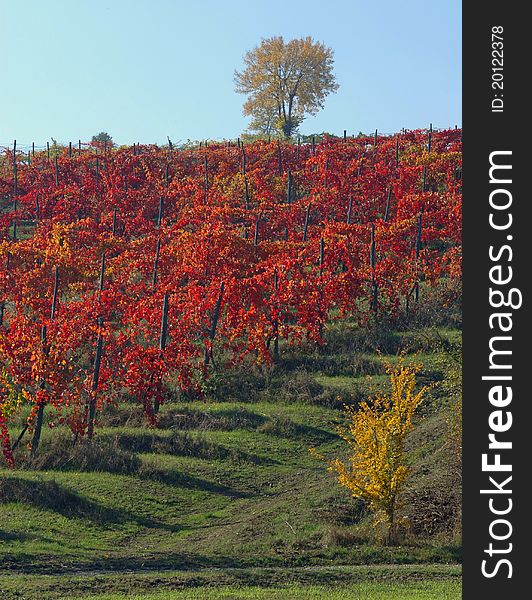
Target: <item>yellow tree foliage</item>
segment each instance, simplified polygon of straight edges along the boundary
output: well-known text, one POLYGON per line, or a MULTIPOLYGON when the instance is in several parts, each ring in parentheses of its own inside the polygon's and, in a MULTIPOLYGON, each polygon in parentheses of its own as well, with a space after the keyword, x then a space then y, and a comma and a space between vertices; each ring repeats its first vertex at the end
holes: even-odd
MULTIPOLYGON (((409 470, 406 464, 405 442, 407 435, 413 428, 412 420, 416 409, 422 401, 426 387, 415 393, 415 375, 419 367, 401 365, 388 369, 391 385, 390 395, 378 395, 370 402, 364 402, 358 407, 345 407, 350 421, 347 427, 338 429, 341 436, 349 445, 350 451, 347 464, 340 459, 328 460, 329 470, 336 473, 340 484, 349 489, 353 496, 366 502, 371 510, 377 518, 384 518, 387 528, 387 542, 395 541, 396 523, 396 513, 401 492, 404 487, 409 470)), ((315 450, 310 450, 313 454, 323 459, 315 450)))
POLYGON ((236 92, 249 95, 244 106, 244 114, 253 117, 252 127, 260 129, 262 122, 271 123, 272 115, 276 115, 276 125, 286 138, 290 137, 302 121, 306 113, 314 114, 323 107, 325 98, 330 92, 335 92, 338 88, 333 71, 333 51, 320 42, 314 42, 310 36, 285 42, 282 36, 277 36, 267 39, 263 39, 260 45, 244 55, 244 68, 242 72, 235 71, 236 92))

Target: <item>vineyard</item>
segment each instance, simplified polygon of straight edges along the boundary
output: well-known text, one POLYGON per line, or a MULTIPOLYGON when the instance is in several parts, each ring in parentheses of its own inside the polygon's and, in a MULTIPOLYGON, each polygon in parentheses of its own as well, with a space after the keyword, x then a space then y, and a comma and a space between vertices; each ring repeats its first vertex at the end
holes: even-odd
POLYGON ((24 446, 37 455, 43 427, 68 426, 75 438, 94 436, 102 416, 127 402, 141 404, 148 426, 155 426, 163 404, 205 399, 214 372, 250 365, 275 365, 287 349, 324 343, 324 328, 333 321, 351 320, 361 325, 416 312, 428 293, 438 292, 442 305, 459 297, 461 270, 461 129, 435 131, 431 128, 388 136, 329 138, 309 143, 207 143, 191 149, 142 145, 112 149, 96 144, 24 153, 10 148, 0 159, 0 434, 5 462, 14 465, 14 450, 24 446), (12 425, 23 416, 25 426, 15 432, 12 425))

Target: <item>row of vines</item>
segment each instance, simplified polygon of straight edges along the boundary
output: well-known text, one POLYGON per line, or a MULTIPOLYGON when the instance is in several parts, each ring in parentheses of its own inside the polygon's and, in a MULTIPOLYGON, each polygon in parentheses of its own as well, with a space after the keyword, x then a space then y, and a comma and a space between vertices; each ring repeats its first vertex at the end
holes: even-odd
POLYGON ((229 368, 243 361, 275 362, 284 344, 322 343, 324 327, 329 319, 354 318, 362 321, 414 309, 428 285, 456 289, 461 273, 461 130, 403 132, 394 136, 328 138, 311 144, 269 142, 208 144, 192 149, 142 145, 112 149, 94 145, 25 154, 9 148, 0 159, 0 438, 5 459, 12 465, 14 447, 25 442, 36 453, 43 424, 67 423, 74 434, 92 436, 99 411, 125 397, 141 402, 149 423, 155 423, 160 405, 166 400, 165 383, 170 376, 186 397, 200 398, 213 367, 229 368), (14 435, 9 424, 29 412, 25 427, 14 435))

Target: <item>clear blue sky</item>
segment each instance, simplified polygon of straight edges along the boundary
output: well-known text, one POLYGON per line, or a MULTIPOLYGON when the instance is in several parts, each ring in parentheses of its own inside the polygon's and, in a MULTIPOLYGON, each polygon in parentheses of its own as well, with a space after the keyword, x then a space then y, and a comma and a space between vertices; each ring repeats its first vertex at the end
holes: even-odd
POLYGON ((436 128, 461 125, 461 2, 454 0, 330 0, 323 2, 307 0, 0 0, 0 84, 0 145, 11 144, 15 137, 19 143, 43 145, 52 137, 61 142, 88 140, 101 129, 109 132, 117 143, 165 143, 167 134, 173 140, 235 138, 247 127, 248 119, 242 115, 243 96, 234 92, 233 71, 242 66, 242 55, 266 37, 282 35, 287 39, 309 35, 333 48, 339 91, 327 98, 325 108, 317 116, 307 119, 302 126, 303 133, 327 131, 334 133, 368 131, 394 132, 403 128, 427 127, 431 121, 436 128))

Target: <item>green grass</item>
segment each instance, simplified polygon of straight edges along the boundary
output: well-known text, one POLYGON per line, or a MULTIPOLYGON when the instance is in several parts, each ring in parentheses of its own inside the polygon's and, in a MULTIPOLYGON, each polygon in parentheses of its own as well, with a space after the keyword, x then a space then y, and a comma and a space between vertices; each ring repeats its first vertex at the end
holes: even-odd
POLYGON ((461 568, 454 566, 423 565, 419 566, 361 567, 327 567, 292 569, 287 568, 269 569, 246 569, 183 571, 173 571, 154 573, 116 573, 80 575, 62 575, 52 578, 44 576, 0 576, 0 590, 3 600, 60 600, 80 598, 106 599, 139 598, 150 600, 175 599, 262 598, 309 598, 351 598, 363 600, 398 599, 442 600, 461 598, 461 568))
MULTIPOLYGON (((80 597, 97 581, 99 590, 111 594, 100 598, 119 598, 122 593, 149 593, 141 598, 321 598, 419 598, 458 598, 460 542, 446 522, 435 525, 429 513, 430 536, 409 535, 402 546, 384 547, 376 543, 370 517, 307 450, 312 446, 328 456, 345 454, 344 445, 335 431, 344 418, 339 408, 345 400, 355 402, 385 385, 384 364, 396 360, 401 343, 409 353, 406 359, 424 363, 423 383, 441 380, 441 352, 437 350, 433 330, 398 332, 368 341, 349 323, 330 328, 328 350, 286 353, 276 371, 265 375, 253 369, 221 377, 208 402, 171 402, 162 407, 160 429, 148 429, 139 418, 139 410, 128 404, 103 416, 93 460, 85 460, 88 448, 80 445, 74 454, 66 431, 44 429, 38 468, 30 464, 13 470, 0 468, 0 591, 1 598, 66 598, 70 588, 80 597), (369 349, 377 340, 388 353, 374 354, 369 349), (159 579, 173 591, 158 596, 159 579), (10 580, 17 582, 25 595, 15 596, 10 580), (352 569, 357 569, 365 584, 353 582, 352 569), (62 453, 70 460, 64 465, 52 460, 62 453), (401 597, 393 587, 409 583, 401 597), (329 587, 342 587, 335 597, 329 587), (264 593, 253 589, 254 584, 264 586, 264 593), (157 575, 141 575, 146 569, 157 575), (340 565, 359 565, 345 570, 340 565), (169 572, 181 570, 173 579, 169 572)), ((445 473, 446 456, 444 449, 446 396, 436 387, 429 394, 410 445, 416 490, 436 489, 447 495, 450 485, 445 473)), ((460 332, 452 329, 439 329, 438 337, 456 342, 460 332)))

